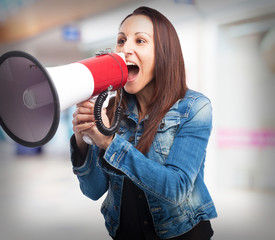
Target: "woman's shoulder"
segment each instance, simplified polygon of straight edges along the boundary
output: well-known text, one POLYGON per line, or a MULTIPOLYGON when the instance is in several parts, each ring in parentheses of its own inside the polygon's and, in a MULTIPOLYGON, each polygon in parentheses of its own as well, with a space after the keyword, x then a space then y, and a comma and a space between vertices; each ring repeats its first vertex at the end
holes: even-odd
POLYGON ((178 112, 184 117, 190 117, 190 115, 194 115, 195 114, 202 109, 204 109, 210 112, 211 113, 212 108, 210 99, 205 95, 203 93, 190 89, 189 88, 186 92, 185 96, 177 102, 174 106, 175 107, 176 107, 178 112))
POLYGON ((205 95, 202 93, 191 89, 187 89, 185 96, 179 101, 197 100, 202 101, 206 101, 210 102, 209 98, 205 95))

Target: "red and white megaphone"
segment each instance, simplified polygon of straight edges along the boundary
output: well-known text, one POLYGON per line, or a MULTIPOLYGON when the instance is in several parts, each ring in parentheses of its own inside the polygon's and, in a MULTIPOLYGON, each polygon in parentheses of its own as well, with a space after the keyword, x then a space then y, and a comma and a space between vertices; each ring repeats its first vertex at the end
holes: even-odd
MULTIPOLYGON (((128 71, 123 53, 112 53, 109 51, 102 51, 94 57, 70 64, 56 67, 44 68, 39 61, 29 54, 19 51, 12 51, 6 53, 0 57, 0 123, 5 132, 15 141, 23 146, 32 147, 42 146, 52 139, 58 127, 60 118, 60 112, 76 104, 89 99, 96 95, 101 94, 97 101, 97 111, 100 115, 102 105, 108 94, 105 90, 115 90, 123 87, 127 81, 128 71)), ((111 135, 118 128, 118 122, 114 123, 112 127, 108 129, 102 124, 101 115, 96 123, 101 132, 106 135, 111 135)), ((119 113, 117 113, 115 118, 119 118, 119 113)))

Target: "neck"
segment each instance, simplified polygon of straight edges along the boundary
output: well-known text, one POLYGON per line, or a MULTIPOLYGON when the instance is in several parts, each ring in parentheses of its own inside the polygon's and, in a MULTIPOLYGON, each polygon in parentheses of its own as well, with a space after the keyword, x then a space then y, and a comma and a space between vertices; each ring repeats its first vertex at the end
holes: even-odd
POLYGON ((147 113, 149 111, 147 111, 148 109, 149 99, 139 94, 136 95, 136 96, 139 106, 139 121, 143 119, 147 113))
POLYGON ((136 97, 139 104, 139 121, 143 119, 148 112, 148 107, 151 101, 151 99, 153 95, 155 87, 155 83, 154 81, 150 81, 140 92, 136 93, 136 97))
POLYGON ((139 104, 139 120, 142 120, 148 112, 148 107, 151 100, 152 93, 152 89, 144 88, 146 89, 142 89, 144 90, 136 94, 136 97, 139 104))

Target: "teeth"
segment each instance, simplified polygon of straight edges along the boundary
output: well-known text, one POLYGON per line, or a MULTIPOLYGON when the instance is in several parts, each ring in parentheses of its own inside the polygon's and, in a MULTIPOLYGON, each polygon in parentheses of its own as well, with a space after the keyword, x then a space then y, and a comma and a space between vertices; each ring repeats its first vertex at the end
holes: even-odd
POLYGON ((137 65, 131 62, 126 62, 126 65, 131 66, 129 65, 133 66, 137 65))

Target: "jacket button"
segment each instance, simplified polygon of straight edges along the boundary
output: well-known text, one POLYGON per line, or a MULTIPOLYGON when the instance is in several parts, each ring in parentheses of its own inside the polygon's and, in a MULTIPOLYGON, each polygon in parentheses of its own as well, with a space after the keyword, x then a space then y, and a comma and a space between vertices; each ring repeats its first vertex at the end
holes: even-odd
POLYGON ((110 161, 111 162, 113 162, 116 155, 116 152, 111 156, 110 161))
POLYGON ((129 138, 129 142, 133 142, 134 140, 134 136, 132 136, 129 138))
POLYGON ((163 121, 160 125, 160 129, 163 129, 165 125, 165 123, 163 121))

